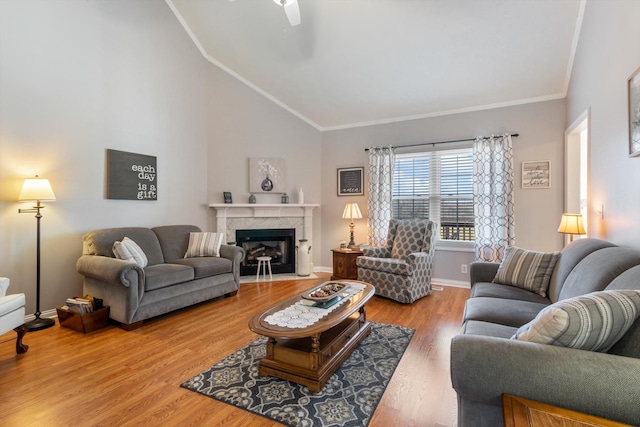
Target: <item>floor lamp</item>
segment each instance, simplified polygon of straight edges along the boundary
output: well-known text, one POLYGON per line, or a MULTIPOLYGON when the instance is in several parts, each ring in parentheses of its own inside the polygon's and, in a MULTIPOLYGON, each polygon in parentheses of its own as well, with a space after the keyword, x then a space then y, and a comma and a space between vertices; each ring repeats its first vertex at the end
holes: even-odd
POLYGON ((35 319, 26 323, 27 331, 35 331, 45 329, 54 325, 56 320, 49 318, 41 318, 40 305, 40 220, 42 216, 40 211, 45 207, 41 205, 41 201, 56 201, 55 195, 48 180, 39 178, 37 176, 32 179, 26 179, 19 197, 20 202, 36 201, 36 206, 30 209, 19 209, 19 213, 34 213, 37 221, 37 244, 36 267, 36 275, 37 293, 35 319))

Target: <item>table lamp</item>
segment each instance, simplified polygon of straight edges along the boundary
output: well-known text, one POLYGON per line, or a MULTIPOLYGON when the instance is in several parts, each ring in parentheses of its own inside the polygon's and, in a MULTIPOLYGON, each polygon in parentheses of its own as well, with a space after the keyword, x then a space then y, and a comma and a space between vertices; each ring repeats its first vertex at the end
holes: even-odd
POLYGON ((351 221, 349 226, 350 234, 350 240, 348 246, 351 249, 357 247, 354 238, 354 224, 353 219, 361 219, 362 215, 359 207, 357 203, 347 203, 344 209, 342 216, 343 219, 350 219, 351 221))
POLYGON ((582 214, 577 214, 563 213, 560 225, 557 232, 570 235, 570 242, 572 242, 574 234, 585 234, 586 232, 583 223, 582 214))
POLYGON ((48 180, 39 178, 37 175, 32 179, 26 179, 19 197, 19 202, 35 201, 36 205, 32 208, 28 209, 19 209, 19 213, 34 213, 37 220, 36 273, 36 277, 37 293, 35 319, 25 324, 29 331, 35 331, 48 328, 55 324, 55 320, 50 318, 41 318, 40 305, 40 220, 42 216, 40 210, 45 208, 41 205, 41 201, 55 201, 56 197, 48 180))

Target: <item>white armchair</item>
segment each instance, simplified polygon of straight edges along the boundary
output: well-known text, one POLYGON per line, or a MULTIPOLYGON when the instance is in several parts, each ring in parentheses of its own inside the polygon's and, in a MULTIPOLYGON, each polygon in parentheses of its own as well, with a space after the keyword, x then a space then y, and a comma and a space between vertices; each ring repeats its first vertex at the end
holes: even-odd
POLYGON ((17 335, 16 346, 16 351, 18 354, 25 353, 29 347, 21 342, 27 330, 24 320, 25 314, 25 296, 22 292, 21 294, 6 295, 7 290, 10 282, 8 278, 4 278, 0 277, 0 334, 3 334, 12 329, 16 331, 17 335))

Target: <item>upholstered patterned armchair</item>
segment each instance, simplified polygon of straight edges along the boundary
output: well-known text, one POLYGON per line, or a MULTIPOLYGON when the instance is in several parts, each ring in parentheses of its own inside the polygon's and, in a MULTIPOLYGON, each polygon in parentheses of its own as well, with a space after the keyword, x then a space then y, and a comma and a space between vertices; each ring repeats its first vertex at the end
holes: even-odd
POLYGON ((10 282, 8 278, 0 277, 0 335, 13 329, 17 332, 16 349, 16 353, 25 353, 29 347, 22 343, 22 339, 27 331, 24 320, 25 316, 25 296, 22 292, 21 294, 5 295, 10 282))
POLYGON ((386 247, 367 248, 363 250, 364 256, 358 257, 356 263, 358 270, 358 279, 372 284, 376 289, 376 294, 403 303, 411 303, 431 293, 431 281, 435 244, 433 240, 434 222, 427 220, 411 219, 409 220, 390 220, 386 247))

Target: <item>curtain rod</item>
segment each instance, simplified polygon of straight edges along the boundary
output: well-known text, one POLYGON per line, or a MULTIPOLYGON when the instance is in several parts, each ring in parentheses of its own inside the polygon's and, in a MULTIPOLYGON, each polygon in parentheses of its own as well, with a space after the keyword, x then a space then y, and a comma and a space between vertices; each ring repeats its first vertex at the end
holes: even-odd
MULTIPOLYGON (((445 144, 449 143, 462 142, 474 141, 478 138, 467 138, 469 139, 464 139, 444 141, 424 143, 412 144, 405 145, 399 146, 390 146, 393 148, 400 148, 420 146, 430 145, 434 146, 440 144, 445 144)), ((518 132, 510 135, 512 137, 517 137, 519 136, 518 132)), ((487 139, 491 137, 489 137, 479 137, 482 139, 487 139)), ((369 151, 370 148, 365 148, 365 151, 369 151)))

